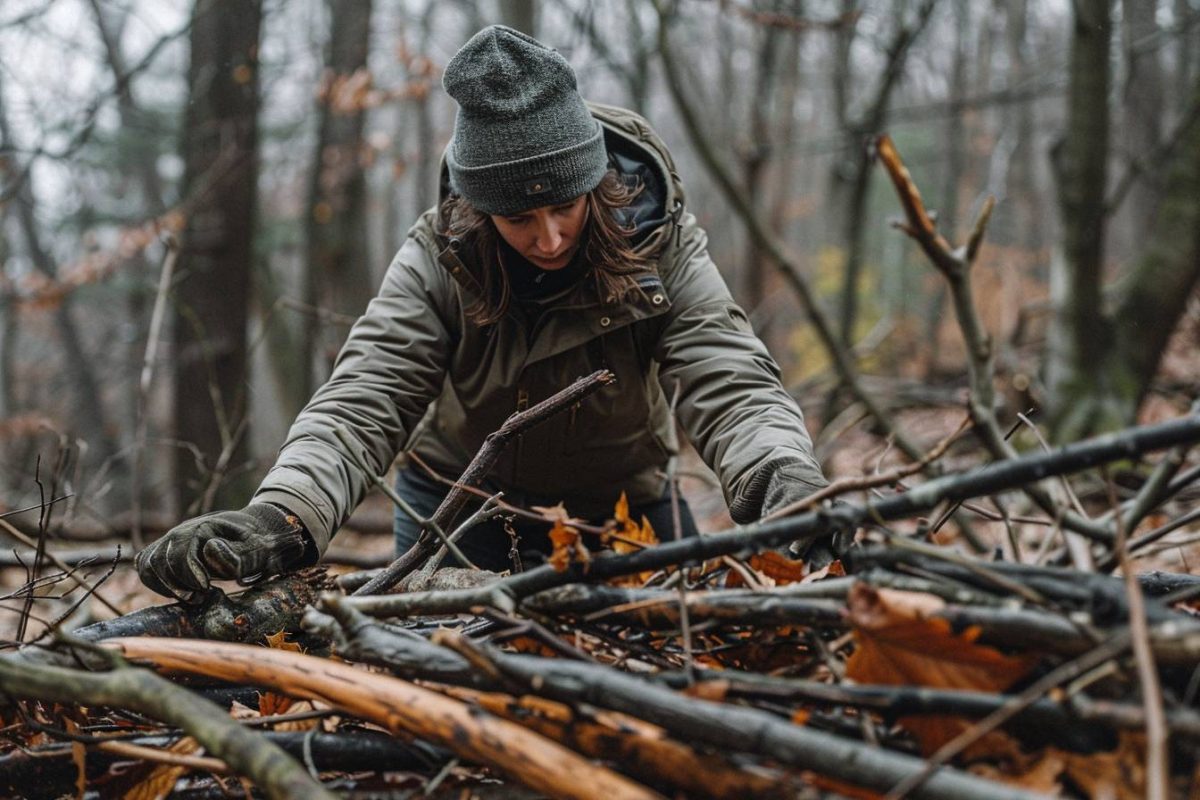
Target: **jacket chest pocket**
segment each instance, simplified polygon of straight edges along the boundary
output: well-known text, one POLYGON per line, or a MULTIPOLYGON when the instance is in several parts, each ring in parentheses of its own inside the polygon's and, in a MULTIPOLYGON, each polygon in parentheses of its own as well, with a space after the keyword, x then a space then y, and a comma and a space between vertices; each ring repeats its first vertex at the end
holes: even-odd
POLYGON ((587 374, 597 369, 610 369, 618 379, 567 409, 561 450, 566 455, 574 455, 590 449, 633 444, 645 435, 648 412, 648 399, 646 395, 646 368, 642 365, 631 329, 627 328, 588 343, 588 367, 577 374, 587 374))

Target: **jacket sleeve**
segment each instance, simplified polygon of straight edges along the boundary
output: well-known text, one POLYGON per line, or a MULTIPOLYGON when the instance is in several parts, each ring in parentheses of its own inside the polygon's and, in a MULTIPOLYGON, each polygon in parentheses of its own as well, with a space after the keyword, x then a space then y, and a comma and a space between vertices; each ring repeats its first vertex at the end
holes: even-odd
POLYGON ((659 337, 655 357, 660 365, 660 380, 668 398, 679 384, 678 419, 690 440, 719 479, 733 519, 741 524, 759 518, 770 477, 782 466, 814 491, 828 484, 815 458, 800 408, 782 386, 780 370, 759 338, 754 334, 745 314, 734 302, 707 250, 707 235, 689 213, 682 218, 679 243, 659 268, 672 304, 667 323, 659 337))
POLYGON ((453 291, 448 278, 425 247, 410 235, 388 268, 381 291, 353 327, 327 382, 317 391, 295 421, 277 458, 255 495, 254 501, 278 503, 302 519, 322 554, 331 538, 369 489, 374 476, 383 474, 441 389, 452 339, 448 298, 453 291), (369 476, 356 466, 336 434, 337 427, 343 427, 374 474, 369 476))

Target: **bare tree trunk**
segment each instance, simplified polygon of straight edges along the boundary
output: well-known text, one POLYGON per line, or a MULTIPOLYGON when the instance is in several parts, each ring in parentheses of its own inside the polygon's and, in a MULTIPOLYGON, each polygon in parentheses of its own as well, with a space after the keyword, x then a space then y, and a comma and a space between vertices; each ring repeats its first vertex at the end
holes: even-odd
MULTIPOLYGON (((742 142, 743 180, 748 201, 755 213, 761 214, 765 210, 763 172, 770 160, 772 151, 770 124, 775 77, 777 72, 777 57, 782 31, 777 26, 762 26, 754 91, 751 101, 749 139, 742 142)), ((747 237, 745 261, 742 270, 741 302, 751 313, 761 305, 765 293, 765 279, 768 267, 765 256, 752 237, 747 237)), ((770 7, 774 11, 781 11, 779 2, 773 2, 770 7)), ((759 333, 765 337, 766 333, 760 326, 759 333)))
MULTIPOLYGON (((1165 177, 1163 193, 1154 220, 1145 237, 1146 247, 1130 272, 1123 280, 1124 291, 1115 315, 1113 340, 1117 343, 1120 362, 1113 367, 1119 372, 1112 382, 1119 391, 1125 419, 1132 421, 1157 369, 1168 341, 1194 292, 1200 284, 1200 164, 1200 119, 1193 117, 1180 140, 1165 177)), ((1192 102, 1200 105, 1200 80, 1198 76, 1193 89, 1192 102)))
MULTIPOLYGON (((1157 0, 1122 0, 1122 45, 1125 53, 1126 75, 1122 93, 1123 115, 1123 148, 1129 161, 1145 159, 1158 146, 1163 135, 1162 124, 1165 108, 1165 77, 1156 40, 1159 29, 1156 19, 1157 0)), ((1131 246, 1142 241, 1153 220, 1160 195, 1153 182, 1144 178, 1132 184, 1123 209, 1125 235, 1123 239, 1131 246)), ((1148 164, 1150 175, 1155 173, 1154 164, 1148 164)))
POLYGON ((177 462, 177 484, 181 509, 189 509, 197 499, 223 506, 243 501, 246 488, 222 482, 222 467, 240 463, 246 450, 245 422, 246 342, 255 210, 258 85, 258 45, 262 11, 261 0, 196 0, 191 31, 191 57, 188 73, 189 95, 183 138, 185 194, 193 205, 183 238, 177 294, 175 409, 178 439, 193 443, 206 464, 199 468, 192 454, 181 449, 177 462))
MULTIPOLYGON (((861 278, 865 231, 865 216, 872 169, 867 143, 886 123, 891 96, 901 77, 913 42, 927 24, 937 0, 923 0, 909 22, 898 20, 892 38, 888 43, 884 68, 862 113, 852 117, 848 110, 849 55, 853 36, 839 37, 839 65, 834 72, 834 86, 838 104, 838 113, 849 149, 834 170, 834 193, 831 205, 844 215, 840 220, 845 257, 839 336, 844 347, 852 347, 858 312, 858 295, 861 278)), ((844 0, 842 12, 851 13, 856 5, 852 0, 844 0)))
MULTIPOLYGON (((433 91, 424 93, 416 102, 416 127, 418 150, 418 161, 414 196, 418 214, 434 204, 438 196, 438 187, 441 152, 435 146, 436 135, 431 100, 433 91)), ((433 81, 433 72, 428 53, 428 43, 432 40, 435 9, 439 6, 436 2, 431 2, 422 16, 420 25, 423 61, 428 72, 427 79, 433 81)))
POLYGON ((1190 0, 1175 0, 1174 7, 1175 24, 1182 30, 1178 38, 1176 68, 1174 76, 1175 95, 1181 103, 1189 97, 1192 80, 1200 54, 1200 25, 1197 21, 1200 11, 1190 0))
POLYGON ((631 66, 626 83, 629 89, 630 101, 633 110, 641 114, 647 113, 647 109, 651 79, 651 70, 650 63, 652 47, 647 41, 647 32, 642 20, 640 9, 643 5, 635 0, 626 0, 626 8, 629 19, 629 32, 632 50, 631 57, 631 66))
MULTIPOLYGON (((372 0, 326 0, 331 25, 323 79, 324 92, 318 104, 319 130, 310 187, 307 221, 307 303, 335 313, 356 316, 362 313, 374 293, 369 254, 367 224, 367 185, 362 164, 364 109, 344 106, 338 90, 347 82, 365 74, 369 52, 372 0)), ((295 395, 301 405, 327 375, 346 334, 345 328, 325 325, 306 324, 295 395), (313 374, 314 360, 320 364, 319 374, 313 374)))
POLYGON ((498 17, 502 23, 531 36, 537 37, 537 11, 536 0, 497 0, 498 17))
MULTIPOLYGON (((146 412, 138 385, 150 322, 150 310, 155 289, 151 274, 151 266, 143 250, 138 250, 124 266, 130 277, 127 300, 129 319, 136 334, 129 339, 124 376, 128 392, 125 400, 127 441, 133 441, 135 448, 141 446, 135 441, 141 417, 146 412)), ((136 131, 142 121, 142 115, 132 91, 125 59, 120 46, 120 35, 128 18, 128 12, 120 12, 122 16, 114 21, 107 17, 112 11, 101 7, 99 0, 90 0, 90 4, 104 49, 109 70, 117 87, 117 105, 123 132, 136 131)), ((162 183, 157 172, 156 159, 151 155, 134 159, 133 179, 141 193, 142 206, 138 213, 143 216, 160 215, 165 209, 162 183)), ((135 453, 132 460, 129 493, 135 508, 141 509, 142 482, 140 473, 143 469, 140 453, 135 453)), ((135 546, 141 533, 135 532, 135 546)))
POLYGON ((9 279, 4 269, 10 253, 7 232, 7 216, 5 208, 0 207, 0 421, 12 416, 16 410, 15 381, 14 368, 18 329, 17 318, 19 311, 10 288, 9 279))
MULTIPOLYGON (((68 290, 54 308, 53 313, 64 351, 67 371, 72 383, 67 430, 77 435, 92 448, 91 468, 99 467, 117 451, 108 427, 93 357, 86 350, 73 313, 73 296, 68 290)), ((12 201, 16 224, 24 243, 27 254, 36 270, 51 281, 56 280, 57 270, 53 258, 44 245, 36 218, 32 173, 27 175, 12 201)), ((0 150, 13 142, 0 85, 0 150)))
POLYGON ((1061 262, 1054 267, 1058 274, 1054 282, 1059 311, 1051 334, 1046 371, 1052 424, 1060 441, 1076 440, 1084 431, 1106 424, 1102 418, 1111 415, 1100 408, 1106 391, 1099 378, 1103 371, 1097 368, 1107 358, 1110 340, 1101 304, 1106 213, 1105 201, 1109 142, 1109 59, 1111 20, 1108 0, 1079 0, 1074 5, 1066 131, 1054 150, 1063 236, 1061 262))
MULTIPOLYGON (((795 30, 786 32, 777 103, 774 160, 777 167, 772 171, 767 221, 769 229, 777 232, 782 241, 787 241, 794 224, 791 203, 795 195, 793 190, 801 180, 794 168, 793 159, 797 143, 796 122, 797 104, 802 88, 802 54, 804 39, 804 30, 795 30)), ((759 335, 774 353, 781 354, 787 351, 786 343, 780 340, 787 334, 775 322, 774 304, 767 301, 752 318, 759 335)), ((773 267, 767 254, 759 252, 759 260, 752 265, 765 271, 759 281, 765 296, 773 267)), ((805 0, 790 0, 788 13, 797 18, 803 18, 805 0)))
MULTIPOLYGON (((1015 205, 1018 230, 1013 240, 1029 249, 1039 249, 1044 245, 1045 233, 1042 217, 1041 199, 1036 180, 1036 164, 1041 155, 1036 148, 1035 135, 1034 102, 1020 102, 1013 111, 1016 116, 1016 144, 1014 149, 1006 194, 1015 205)), ((1017 87, 1024 86, 1031 78, 1028 48, 1028 0, 1012 0, 1007 4, 1006 27, 1006 44, 1010 67, 1010 84, 1017 87)))

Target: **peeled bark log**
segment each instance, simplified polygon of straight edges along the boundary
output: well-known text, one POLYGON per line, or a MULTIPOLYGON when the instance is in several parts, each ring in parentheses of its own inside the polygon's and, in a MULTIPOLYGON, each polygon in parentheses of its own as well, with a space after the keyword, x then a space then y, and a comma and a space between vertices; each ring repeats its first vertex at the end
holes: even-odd
POLYGON ((450 749, 463 758, 495 768, 522 783, 554 797, 585 800, 663 800, 657 793, 593 764, 564 747, 512 723, 473 711, 466 705, 400 679, 365 672, 346 664, 289 651, 187 639, 119 638, 106 642, 129 658, 147 660, 163 671, 179 672, 259 685, 296 697, 318 700, 394 731, 404 730, 450 749))

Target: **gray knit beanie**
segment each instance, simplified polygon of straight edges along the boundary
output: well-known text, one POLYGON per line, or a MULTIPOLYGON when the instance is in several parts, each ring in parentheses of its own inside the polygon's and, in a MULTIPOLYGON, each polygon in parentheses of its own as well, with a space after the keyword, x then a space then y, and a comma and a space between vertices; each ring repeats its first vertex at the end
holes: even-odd
POLYGON ((566 60, 557 52, 524 33, 495 24, 474 35, 445 66, 443 86, 459 105, 453 136, 445 155, 452 189, 481 212, 498 215, 514 214, 541 206, 566 202, 597 187, 608 167, 601 125, 592 117, 578 91, 575 74, 566 60))

